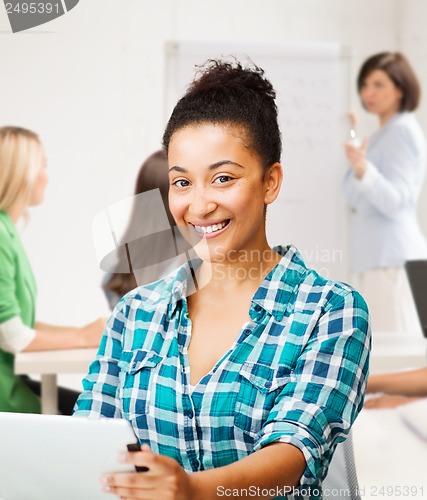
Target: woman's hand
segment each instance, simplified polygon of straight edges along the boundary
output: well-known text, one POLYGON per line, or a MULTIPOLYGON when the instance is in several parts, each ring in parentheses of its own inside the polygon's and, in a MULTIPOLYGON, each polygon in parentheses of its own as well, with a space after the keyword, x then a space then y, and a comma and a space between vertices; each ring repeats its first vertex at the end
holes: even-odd
POLYGON ((351 143, 352 142, 345 143, 346 155, 354 171, 355 175, 358 179, 362 179, 365 173, 367 164, 366 159, 366 150, 368 141, 365 137, 362 146, 358 147, 351 143))
POLYGON ((78 333, 81 338, 81 342, 80 342, 83 347, 98 347, 100 343, 107 322, 107 318, 98 318, 98 319, 89 324, 82 327, 78 329, 78 333))
POLYGON ((138 466, 147 466, 149 470, 145 472, 134 472, 109 474, 101 477, 101 482, 103 491, 116 495, 123 499, 129 500, 138 499, 161 500, 192 500, 193 496, 190 479, 190 475, 186 473, 177 461, 169 457, 152 452, 148 445, 143 444, 140 452, 132 452, 123 454, 120 458, 121 462, 128 463, 138 466))

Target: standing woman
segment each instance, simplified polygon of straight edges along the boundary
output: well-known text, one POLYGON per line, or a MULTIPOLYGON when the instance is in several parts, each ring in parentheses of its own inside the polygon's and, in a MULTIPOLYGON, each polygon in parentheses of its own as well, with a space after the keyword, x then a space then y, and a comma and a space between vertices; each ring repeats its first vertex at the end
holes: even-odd
POLYGON ((180 230, 198 236, 197 259, 183 265, 176 273, 127 294, 117 305, 109 321, 96 360, 92 363, 76 406, 77 416, 125 418, 131 423, 142 447, 141 452, 125 453, 123 460, 150 469, 143 473, 108 474, 102 478, 103 489, 122 498, 214 499, 238 490, 240 495, 279 497, 299 487, 315 499, 320 496, 320 487, 337 443, 345 438, 362 405, 367 373, 370 340, 368 311, 362 297, 347 285, 327 280, 306 267, 299 252, 292 246, 269 247, 265 224, 267 206, 277 198, 282 180, 281 143, 274 89, 259 67, 211 60, 176 106, 164 132, 163 143, 169 162, 169 208, 180 230), (206 283, 191 294, 193 268, 196 283, 206 283))
MULTIPOLYGON (((21 351, 27 351, 70 348, 77 347, 98 347, 105 322, 100 319, 82 328, 60 327, 37 322, 35 309, 37 288, 32 271, 15 226, 28 207, 42 203, 47 182, 45 153, 37 135, 26 129, 15 127, 0 127, 0 412, 40 412, 40 403, 36 393, 40 389, 39 384, 26 377, 20 377, 14 374, 14 355, 21 351)), ((77 394, 62 388, 59 393, 59 410, 70 415, 77 394)))
POLYGON ((344 193, 351 208, 351 266, 354 277, 352 283, 363 295, 369 307, 374 330, 415 332, 420 330, 412 297, 403 267, 406 260, 427 258, 427 245, 418 225, 416 213, 416 204, 423 181, 426 164, 426 142, 420 127, 412 112, 417 108, 420 96, 420 87, 415 73, 403 54, 386 52, 372 56, 361 67, 357 82, 358 89, 364 108, 369 112, 378 116, 380 128, 361 148, 347 142, 345 146, 350 166, 343 183, 344 193))

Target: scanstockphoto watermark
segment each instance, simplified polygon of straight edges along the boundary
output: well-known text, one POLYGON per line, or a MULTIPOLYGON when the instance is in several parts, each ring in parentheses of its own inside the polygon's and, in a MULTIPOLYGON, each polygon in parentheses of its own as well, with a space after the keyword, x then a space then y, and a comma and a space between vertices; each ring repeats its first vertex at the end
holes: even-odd
POLYGON ((424 497, 425 490, 423 486, 411 485, 380 485, 357 488, 355 492, 347 488, 327 488, 297 487, 287 486, 271 488, 262 488, 251 484, 248 488, 232 489, 221 486, 217 486, 217 496, 227 498, 244 498, 248 497, 263 498, 271 498, 287 496, 294 497, 301 499, 323 498, 323 500, 340 498, 343 499, 368 496, 369 497, 388 498, 405 497, 420 498, 424 497))
POLYGON ((37 1, 25 0, 3 0, 6 11, 11 27, 13 33, 20 32, 49 22, 65 14, 75 7, 79 2, 79 0, 41 0, 37 1))
POLYGON ((263 498, 261 497, 270 498, 281 497, 289 495, 296 496, 299 498, 315 498, 321 496, 321 489, 308 487, 306 488, 287 486, 268 488, 262 488, 258 486, 252 485, 247 488, 232 489, 221 486, 217 486, 217 496, 220 497, 231 498, 229 497, 240 498, 250 497, 263 498))
MULTIPOLYGON (((359 488, 353 491, 348 488, 327 488, 297 487, 287 486, 271 488, 263 488, 252 485, 247 488, 234 489, 226 488, 223 486, 217 486, 217 496, 227 498, 245 498, 249 497, 260 498, 272 498, 289 496, 290 498, 294 497, 303 500, 310 500, 316 498, 321 498, 325 500, 329 498, 334 499, 348 499, 358 497, 364 498, 367 495, 366 488, 359 488)), ((394 498, 398 496, 418 498, 424 496, 424 491, 423 487, 411 486, 384 486, 382 487, 371 487, 369 497, 383 497, 394 498)))
MULTIPOLYGON (((261 251, 257 249, 247 250, 243 249, 227 251, 222 247, 218 247, 215 252, 215 264, 224 264, 222 267, 217 265, 217 277, 225 279, 237 279, 239 280, 264 278, 270 268, 270 264, 277 259, 277 255, 275 251, 271 249, 261 251)), ((322 249, 317 245, 313 250, 301 250, 301 254, 304 260, 311 266, 315 268, 318 273, 327 278, 330 276, 330 264, 343 263, 343 254, 342 250, 336 249, 322 249)))
POLYGON ((217 486, 217 496, 227 498, 248 498, 246 497, 264 498, 268 499, 272 498, 288 496, 295 496, 300 499, 321 498, 322 492, 320 488, 283 486, 281 487, 278 486, 273 488, 262 488, 258 486, 252 485, 247 488, 232 489, 221 486, 217 486))
MULTIPOLYGON (((97 214, 93 221, 93 234, 98 261, 102 270, 109 273, 134 273, 138 286, 161 279, 184 263, 184 255, 186 263, 200 257, 204 263, 202 277, 196 268, 191 270, 194 275, 194 287, 187 287, 187 293, 191 294, 207 284, 215 272, 215 278, 228 281, 263 280, 278 261, 279 254, 272 249, 231 249, 218 244, 214 240, 203 237, 190 226, 175 226, 171 227, 163 200, 159 188, 128 197, 111 205, 97 214)), ((343 251, 334 249, 325 249, 317 244, 309 249, 301 249, 303 259, 320 274, 328 278, 329 274, 328 264, 343 262, 343 251)))
MULTIPOLYGON (((273 262, 275 253, 274 251, 269 249, 261 251, 257 249, 249 250, 233 250, 225 252, 223 247, 219 247, 218 251, 222 253, 224 262, 226 260, 233 263, 242 262, 240 263, 259 262, 273 262)), ((343 251, 340 249, 331 249, 321 248, 317 243, 313 249, 301 249, 300 252, 304 259, 309 262, 313 262, 326 265, 343 261, 343 251)))

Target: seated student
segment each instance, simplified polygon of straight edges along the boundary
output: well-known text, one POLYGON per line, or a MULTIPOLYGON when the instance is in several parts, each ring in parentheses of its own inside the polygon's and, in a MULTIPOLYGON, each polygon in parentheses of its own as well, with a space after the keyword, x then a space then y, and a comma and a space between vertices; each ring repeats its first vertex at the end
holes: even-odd
MULTIPOLYGON (((28 207, 40 204, 43 200, 47 179, 45 167, 46 160, 43 148, 37 135, 26 129, 15 127, 0 127, 0 411, 7 412, 40 413, 40 403, 37 396, 40 392, 40 384, 26 377, 20 377, 14 374, 14 355, 21 351, 27 351, 82 347, 98 347, 105 324, 105 319, 99 319, 82 328, 60 327, 37 322, 35 309, 37 288, 32 271, 15 226, 28 207)), ((70 414, 78 394, 61 388, 59 395, 59 408, 62 413, 70 414)))
POLYGON ((177 272, 153 284, 140 287, 123 297, 110 317, 98 354, 83 382, 84 390, 76 405, 77 416, 125 418, 132 424, 143 451, 124 454, 123 461, 150 468, 148 472, 111 474, 102 477, 103 489, 123 498, 211 499, 226 491, 254 488, 274 490, 273 497, 283 495, 283 488, 299 487, 314 498, 320 497, 320 487, 337 443, 344 440, 363 403, 370 345, 369 315, 363 298, 349 286, 327 280, 305 265, 295 246, 270 247, 266 235, 266 208, 277 198, 282 181, 281 146, 274 89, 259 67, 211 60, 177 104, 164 132, 163 143, 168 158, 170 183, 169 206, 180 230, 199 237, 195 250, 199 258, 182 266, 177 272), (206 284, 194 292, 193 282, 206 284))
POLYGON ((427 366, 420 369, 396 373, 371 375, 368 380, 367 389, 367 393, 383 393, 382 395, 371 398, 365 401, 364 407, 369 409, 376 408, 392 408, 409 403, 427 396, 427 366))
MULTIPOLYGON (((138 286, 155 281, 168 274, 180 264, 179 259, 169 260, 141 269, 132 269, 132 273, 125 273, 117 271, 125 267, 121 260, 125 257, 121 255, 113 273, 106 274, 103 280, 103 286, 110 308, 113 309, 117 303, 124 295, 138 286)), ((164 152, 160 150, 149 156, 142 165, 138 174, 135 189, 135 195, 141 194, 154 189, 159 189, 168 220, 171 226, 176 225, 169 210, 168 199, 169 186, 168 171, 168 164, 164 152)), ((135 204, 126 230, 122 239, 121 244, 127 243, 133 240, 141 225, 150 229, 150 233, 154 233, 159 229, 155 226, 157 220, 154 214, 138 213, 139 205, 135 204)), ((150 250, 155 253, 162 249, 154 247, 150 250)))

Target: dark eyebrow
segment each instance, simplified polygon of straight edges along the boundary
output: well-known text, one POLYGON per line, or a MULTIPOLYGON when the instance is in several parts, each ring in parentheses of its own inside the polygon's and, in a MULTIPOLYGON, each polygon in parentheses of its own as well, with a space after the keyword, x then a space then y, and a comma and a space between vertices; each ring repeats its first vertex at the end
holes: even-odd
MULTIPOLYGON (((228 160, 224 160, 215 163, 209 166, 209 170, 213 170, 218 168, 224 165, 234 165, 240 167, 240 168, 244 168, 243 166, 236 162, 235 162, 228 160)), ((174 166, 169 169, 169 172, 173 171, 177 171, 182 173, 186 173, 188 171, 187 170, 181 167, 178 166, 174 166)))

